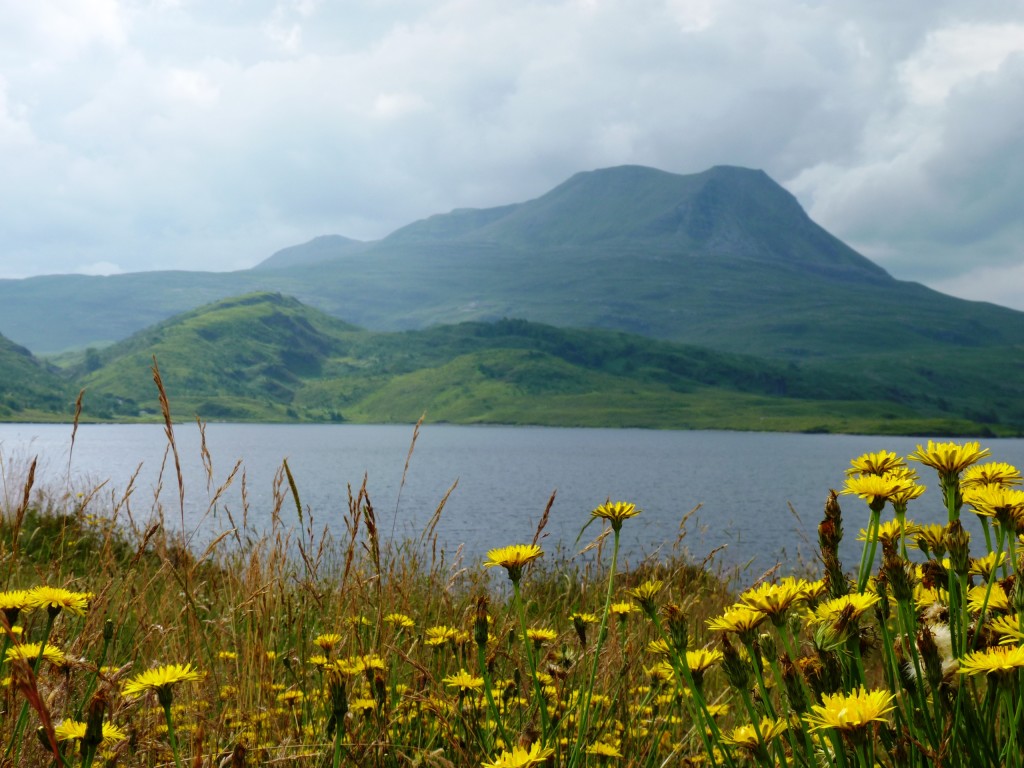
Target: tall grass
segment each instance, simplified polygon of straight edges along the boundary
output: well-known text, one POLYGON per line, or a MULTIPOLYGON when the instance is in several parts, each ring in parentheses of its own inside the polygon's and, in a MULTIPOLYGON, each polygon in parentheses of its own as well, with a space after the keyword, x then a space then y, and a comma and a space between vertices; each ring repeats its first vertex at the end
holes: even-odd
POLYGON ((587 558, 543 552, 545 514, 536 530, 523 530, 523 545, 490 553, 491 564, 507 568, 511 585, 460 554, 440 550, 435 530, 447 496, 421 536, 399 541, 385 533, 365 479, 350 488, 342 535, 335 537, 307 505, 285 462, 275 482, 269 528, 250 525, 244 470, 238 465, 218 484, 203 440, 211 520, 229 486, 242 483, 242 509, 215 518, 228 523, 199 551, 157 501, 141 515, 131 487, 117 496, 103 486, 74 492, 35 487, 34 466, 3 464, 4 504, 0 533, 0 601, 5 679, 0 710, 0 747, 13 765, 398 766, 784 765, 789 766, 1020 765, 1024 587, 1016 578, 1016 538, 1024 516, 1017 474, 1004 470, 997 485, 1009 494, 999 507, 947 467, 939 488, 950 517, 945 526, 919 528, 906 516, 921 487, 898 456, 873 480, 861 459, 845 491, 866 497, 866 552, 855 574, 837 560, 844 521, 837 494, 830 495, 820 529, 822 580, 771 574, 745 591, 675 551, 623 571, 616 555, 620 537, 628 537, 632 504, 595 503, 596 533, 587 558), (989 520, 985 559, 972 557, 958 518, 965 500, 989 520), (888 504, 896 510, 893 522, 880 520, 888 504))

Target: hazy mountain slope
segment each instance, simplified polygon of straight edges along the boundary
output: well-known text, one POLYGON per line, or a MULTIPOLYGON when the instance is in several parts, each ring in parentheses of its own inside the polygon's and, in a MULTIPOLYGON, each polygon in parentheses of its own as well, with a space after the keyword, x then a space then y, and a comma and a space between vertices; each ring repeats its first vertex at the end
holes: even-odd
POLYGON ((337 235, 322 235, 302 244, 281 249, 259 264, 254 269, 261 270, 286 268, 299 265, 316 263, 335 258, 364 244, 360 241, 337 235))
POLYGON ((257 269, 232 273, 147 273, 104 278, 56 277, 0 282, 0 324, 13 339, 40 353, 116 339, 172 314, 226 296, 256 290, 279 291, 363 327, 379 330, 423 328, 440 323, 520 317, 557 326, 613 329, 720 349, 786 359, 857 358, 895 349, 907 355, 1014 344, 1024 336, 1024 312, 950 298, 916 284, 898 281, 814 224, 792 196, 760 171, 723 166, 685 177, 635 165, 578 174, 543 196, 523 203, 482 210, 463 209, 410 224, 378 242, 359 243, 338 237, 321 238, 275 255, 257 269))

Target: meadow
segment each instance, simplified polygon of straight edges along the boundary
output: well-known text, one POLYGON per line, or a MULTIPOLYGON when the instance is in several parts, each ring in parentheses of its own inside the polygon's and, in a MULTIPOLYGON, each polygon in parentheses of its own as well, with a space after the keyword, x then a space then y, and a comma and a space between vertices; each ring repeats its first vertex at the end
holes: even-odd
MULTIPOLYGON (((739 584, 671 547, 627 570, 619 566, 619 549, 640 510, 627 500, 596 500, 573 552, 556 551, 545 539, 546 515, 517 542, 498 542, 481 562, 439 549, 435 531, 445 500, 420 536, 395 542, 381 526, 365 485, 350 487, 344 535, 335 537, 304 503, 286 462, 276 480, 270 528, 255 529, 245 502, 214 540, 197 552, 176 519, 181 510, 146 504, 143 490, 36 488, 32 463, 4 463, 0 559, 4 683, 0 713, 0 764, 48 766, 620 766, 1020 766, 1024 584, 1016 579, 1024 506, 1020 473, 976 443, 928 443, 906 458, 885 451, 853 457, 842 494, 830 494, 819 529, 820 559, 805 573, 768 572, 754 584, 739 584), (948 512, 947 525, 919 526, 912 521, 913 506, 923 494, 938 494, 948 512), (865 550, 859 564, 840 563, 837 544, 860 528, 865 550), (980 516, 985 542, 972 542, 960 523, 961 513, 980 516)), ((211 517, 230 484, 246 482, 239 467, 218 487, 209 471, 211 517)), ((166 484, 180 483, 170 420, 166 484)), ((665 537, 682 541, 686 519, 665 537)))

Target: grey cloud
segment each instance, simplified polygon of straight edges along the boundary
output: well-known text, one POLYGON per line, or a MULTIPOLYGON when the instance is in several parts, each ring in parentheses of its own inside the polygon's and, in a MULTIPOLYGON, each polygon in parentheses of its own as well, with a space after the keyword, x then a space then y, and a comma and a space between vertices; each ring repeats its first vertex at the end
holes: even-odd
MULTIPOLYGON (((636 3, 619 0, 584 2, 400 2, 118 3, 104 0, 105 21, 85 24, 76 41, 46 35, 45 3, 19 13, 28 40, 0 31, 0 159, 17 189, 0 189, 0 225, 8 236, 0 272, 75 270, 113 264, 127 270, 168 267, 230 269, 254 263, 279 248, 328 232, 371 239, 420 217, 457 207, 498 205, 537 196, 577 171, 623 163, 643 163, 686 174, 720 162, 762 168, 796 193, 820 222, 901 277, 937 281, 989 265, 1017 263, 1020 226, 1012 217, 1023 183, 1020 157, 1021 69, 1019 57, 1009 57, 997 71, 969 78, 937 103, 921 105, 909 96, 904 67, 934 43, 934 32, 961 24, 1024 22, 1017 3, 997 2, 965 8, 962 3, 780 2, 760 13, 741 1, 636 3)), ((975 274, 976 290, 991 290, 992 281, 975 274)))

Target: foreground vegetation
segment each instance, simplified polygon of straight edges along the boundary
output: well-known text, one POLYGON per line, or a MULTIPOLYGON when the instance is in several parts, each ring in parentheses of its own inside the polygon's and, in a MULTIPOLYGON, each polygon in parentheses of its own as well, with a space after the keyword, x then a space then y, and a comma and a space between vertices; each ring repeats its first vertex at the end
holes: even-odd
POLYGON ((285 462, 277 479, 269 530, 254 530, 246 508, 232 511, 219 503, 238 470, 219 486, 210 478, 209 542, 197 549, 160 505, 141 518, 130 493, 108 497, 101 488, 69 495, 33 489, 33 467, 4 467, 5 508, 0 529, 0 613, 6 674, 0 725, 5 760, 15 765, 559 766, 612 765, 830 766, 1019 766, 1024 673, 1024 582, 1016 578, 1024 508, 1020 474, 977 444, 927 443, 906 459, 884 451, 854 458, 843 493, 862 498, 864 554, 857 569, 846 570, 836 554, 845 530, 837 494, 830 495, 819 530, 822 576, 768 573, 754 585, 729 584, 675 550, 626 572, 619 569, 618 549, 639 509, 629 502, 600 502, 584 525, 585 554, 562 558, 545 551, 545 517, 517 543, 497 542, 482 563, 437 550, 434 530, 445 504, 417 540, 388 542, 365 486, 351 489, 343 536, 335 539, 305 506, 285 462), (917 525, 908 516, 926 490, 913 466, 938 476, 930 496, 945 508, 946 524, 917 525), (964 511, 980 516, 985 541, 972 543, 959 522, 964 511))

